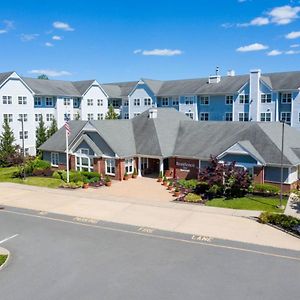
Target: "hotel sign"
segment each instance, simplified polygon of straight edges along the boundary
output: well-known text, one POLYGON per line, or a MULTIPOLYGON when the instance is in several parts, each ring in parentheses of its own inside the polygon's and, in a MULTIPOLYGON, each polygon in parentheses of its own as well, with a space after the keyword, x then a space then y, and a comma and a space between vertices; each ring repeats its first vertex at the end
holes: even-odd
POLYGON ((176 167, 177 167, 183 170, 187 170, 191 169, 196 168, 196 165, 193 163, 184 162, 180 162, 176 161, 176 167))

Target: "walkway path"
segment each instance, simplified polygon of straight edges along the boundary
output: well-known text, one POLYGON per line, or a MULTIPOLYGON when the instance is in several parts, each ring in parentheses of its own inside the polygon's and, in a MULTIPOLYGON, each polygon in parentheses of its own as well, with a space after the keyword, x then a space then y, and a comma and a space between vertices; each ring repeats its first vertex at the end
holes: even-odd
MULTIPOLYGON (((133 180, 124 183, 114 183, 115 188, 106 188, 70 191, 57 189, 58 190, 8 183, 0 183, 0 189, 1 193, 0 204, 10 206, 68 215, 127 224, 198 235, 203 235, 218 238, 289 249, 300 250, 300 240, 266 225, 260 224, 250 219, 235 215, 232 210, 227 210, 215 208, 210 208, 193 205, 170 202, 173 198, 164 188, 154 181, 148 185, 139 178, 133 185, 133 180), (141 191, 136 187, 140 185, 141 191)), ((246 212, 255 216, 256 212, 246 212)))

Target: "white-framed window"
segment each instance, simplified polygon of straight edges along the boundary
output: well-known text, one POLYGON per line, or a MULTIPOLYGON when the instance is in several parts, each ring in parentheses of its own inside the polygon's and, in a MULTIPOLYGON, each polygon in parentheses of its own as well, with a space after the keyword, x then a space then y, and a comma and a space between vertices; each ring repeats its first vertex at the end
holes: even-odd
POLYGON ((27 103, 27 97, 25 96, 18 96, 18 104, 21 105, 26 105, 27 103))
POLYGON ((132 115, 135 117, 140 115, 140 112, 137 112, 132 115))
POLYGON ((194 96, 186 96, 185 99, 185 104, 188 105, 193 105, 194 101, 194 96))
POLYGON ((147 106, 151 106, 152 104, 152 99, 150 98, 144 98, 144 105, 147 106))
POLYGON ((271 122, 271 113, 269 112, 262 112, 260 115, 260 121, 263 122, 271 122))
POLYGON ((69 113, 65 113, 64 116, 64 121, 70 121, 71 119, 71 114, 69 113))
POLYGON ((179 97, 172 97, 172 106, 179 106, 179 97))
POLYGON ((200 121, 208 121, 209 119, 209 113, 207 112, 201 112, 200 115, 200 121))
POLYGON ((288 104, 292 102, 292 94, 290 93, 282 93, 281 96, 281 103, 286 104, 288 104))
POLYGON ((280 121, 284 121, 285 123, 290 124, 291 122, 291 112, 281 112, 280 119, 280 121))
POLYGON ((134 106, 140 106, 140 99, 134 99, 134 106))
MULTIPOLYGON (((24 131, 24 139, 28 139, 28 131, 24 131)), ((23 132, 21 131, 20 130, 19 135, 20 140, 23 140, 23 132)))
POLYGON ((233 103, 233 95, 226 95, 225 98, 225 104, 228 105, 232 105, 233 103))
POLYGON ((7 120, 9 122, 13 122, 13 114, 3 114, 3 118, 5 122, 7 120))
POLYGON ((28 114, 19 114, 19 120, 23 120, 23 122, 27 122, 28 120, 28 114))
POLYGON ((94 120, 94 114, 90 113, 87 114, 87 118, 90 122, 90 120, 94 120))
POLYGON ((76 154, 76 170, 79 171, 85 171, 92 172, 93 170, 93 164, 92 159, 85 154, 76 154))
POLYGON ((104 114, 102 113, 98 113, 97 116, 98 121, 99 120, 103 120, 104 118, 104 114))
POLYGON ((169 98, 167 97, 163 97, 161 100, 162 106, 169 106, 169 98))
POLYGON ((114 177, 115 173, 115 159, 106 159, 105 162, 105 171, 107 175, 113 175, 114 177))
POLYGON ((269 93, 266 94, 262 93, 261 96, 261 103, 271 103, 272 99, 272 95, 269 93))
POLYGON ((247 94, 240 94, 239 97, 239 103, 242 104, 249 104, 249 95, 247 94))
POLYGON ((226 112, 225 115, 225 121, 232 121, 233 119, 233 113, 231 112, 226 112))
POLYGON ((38 122, 42 119, 42 114, 35 114, 35 121, 38 122))
POLYGON ((42 101, 41 97, 34 97, 34 106, 36 107, 38 107, 42 106, 42 101))
POLYGON ((4 104, 12 104, 12 96, 2 96, 3 105, 4 104))
POLYGON ((125 101, 124 99, 124 104, 123 105, 127 107, 129 104, 129 100, 127 98, 125 101))
POLYGON ((111 101, 113 107, 115 108, 119 108, 120 104, 119 100, 117 99, 113 99, 112 102, 111 101))
POLYGON ((200 105, 209 105, 209 96, 201 96, 200 99, 200 105))
POLYGON ((249 113, 247 112, 241 112, 237 115, 239 116, 239 121, 241 122, 245 122, 249 121, 249 113))
POLYGON ((93 99, 87 99, 87 106, 93 106, 93 99))
POLYGON ((52 114, 46 114, 46 121, 48 121, 48 122, 53 120, 54 119, 54 115, 52 114))
POLYGON ((187 112, 184 114, 193 120, 194 118, 194 113, 192 112, 187 112))
POLYGON ((124 119, 129 119, 129 113, 124 113, 124 119))
POLYGON ((128 174, 132 174, 134 169, 134 159, 132 158, 128 158, 130 159, 125 159, 125 172, 128 174))
POLYGON ((51 152, 51 166, 58 167, 59 163, 59 153, 55 152, 51 152))
POLYGON ((99 106, 103 106, 103 99, 97 99, 97 105, 99 106))
POLYGON ((89 156, 89 149, 87 148, 81 148, 79 149, 78 149, 77 153, 84 155, 89 156))
MULTIPOLYGON (((53 105, 53 98, 51 97, 46 97, 45 100, 45 106, 50 107, 54 106, 53 105)), ((64 98, 64 102, 65 100, 67 98, 64 98)), ((66 105, 68 104, 63 104, 66 105)))

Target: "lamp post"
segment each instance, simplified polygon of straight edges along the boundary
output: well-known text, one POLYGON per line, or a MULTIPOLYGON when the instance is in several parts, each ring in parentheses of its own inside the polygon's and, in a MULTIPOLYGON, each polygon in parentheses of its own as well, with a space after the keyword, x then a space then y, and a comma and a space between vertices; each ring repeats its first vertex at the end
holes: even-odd
POLYGON ((24 137, 25 139, 24 132, 24 115, 22 114, 20 118, 17 120, 21 122, 22 138, 22 149, 23 165, 23 179, 24 181, 26 176, 25 167, 25 142, 24 137))
POLYGON ((283 208, 283 179, 283 162, 284 142, 284 138, 285 120, 282 120, 282 131, 281 150, 281 154, 280 163, 281 169, 280 190, 280 201, 279 208, 283 208))

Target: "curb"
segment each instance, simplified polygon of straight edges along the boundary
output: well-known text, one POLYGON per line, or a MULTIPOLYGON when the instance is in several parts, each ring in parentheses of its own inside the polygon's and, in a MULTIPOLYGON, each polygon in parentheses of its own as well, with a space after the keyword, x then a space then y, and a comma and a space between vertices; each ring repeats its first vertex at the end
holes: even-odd
POLYGON ((0 267, 0 271, 5 268, 9 261, 11 255, 9 251, 6 249, 1 247, 0 250, 2 255, 7 255, 7 257, 5 261, 0 267))

